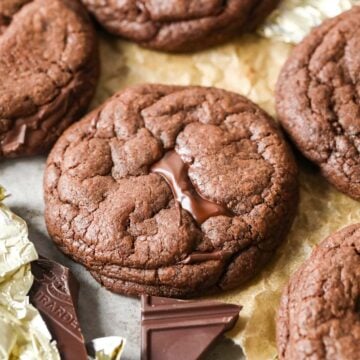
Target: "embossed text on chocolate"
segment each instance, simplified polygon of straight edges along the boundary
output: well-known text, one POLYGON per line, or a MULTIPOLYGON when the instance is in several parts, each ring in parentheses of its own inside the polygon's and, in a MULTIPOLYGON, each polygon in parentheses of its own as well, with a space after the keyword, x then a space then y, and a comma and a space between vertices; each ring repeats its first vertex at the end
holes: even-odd
POLYGON ((58 317, 61 322, 68 324, 73 328, 77 330, 80 330, 78 321, 77 320, 73 315, 68 312, 66 308, 60 305, 53 299, 49 295, 42 291, 38 291, 35 296, 34 299, 35 302, 39 301, 43 306, 43 309, 47 309, 52 315, 58 317))

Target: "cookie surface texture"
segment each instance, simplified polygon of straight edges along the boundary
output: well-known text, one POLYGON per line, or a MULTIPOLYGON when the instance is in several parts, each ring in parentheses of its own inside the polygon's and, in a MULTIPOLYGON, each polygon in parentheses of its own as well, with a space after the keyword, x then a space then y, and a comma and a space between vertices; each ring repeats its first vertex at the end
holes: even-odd
POLYGON ((297 171, 293 156, 273 120, 257 106, 242 96, 215 88, 140 85, 117 93, 104 104, 68 129, 57 142, 48 158, 45 179, 46 220, 49 234, 63 251, 87 267, 100 282, 113 291, 126 294, 146 293, 171 297, 190 297, 209 291, 234 288, 254 276, 272 256, 276 248, 286 235, 297 207, 297 171))
POLYGON ((277 338, 279 358, 292 360, 303 359, 311 359, 318 360, 323 359, 354 360, 359 359, 360 353, 360 248, 360 224, 355 224, 347 227, 330 236, 315 249, 310 257, 292 277, 283 294, 277 322, 277 338))
POLYGON ((146 47, 166 51, 190 51, 205 47, 225 41, 232 36, 254 28, 277 6, 279 0, 262 0, 258 1, 248 0, 166 0, 143 0, 139 1, 127 0, 123 1, 111 0, 82 0, 89 10, 103 27, 111 33, 118 35, 136 42, 146 47))
POLYGON ((276 98, 279 120, 296 145, 305 156, 319 166, 323 174, 337 189, 360 201, 360 76, 360 58, 358 54, 360 50, 360 7, 355 6, 353 9, 325 22, 317 28, 299 45, 294 50, 282 71, 278 81, 276 98))
POLYGON ((98 77, 98 56, 96 40, 91 23, 82 4, 76 0, 1 0, 0 5, 0 157, 11 157, 35 155, 47 151, 66 127, 82 116, 92 97, 98 77))

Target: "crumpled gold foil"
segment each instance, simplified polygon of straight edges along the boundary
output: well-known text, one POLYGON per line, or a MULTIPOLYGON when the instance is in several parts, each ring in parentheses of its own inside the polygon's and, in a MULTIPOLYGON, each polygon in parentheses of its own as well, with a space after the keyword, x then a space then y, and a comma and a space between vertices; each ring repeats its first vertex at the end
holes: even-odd
MULTIPOLYGON (((280 70, 293 46, 279 39, 296 42, 308 32, 310 27, 321 22, 324 16, 334 15, 351 5, 349 0, 304 0, 300 1, 286 0, 282 3, 276 22, 286 25, 273 26, 276 32, 265 34, 275 39, 261 37, 257 35, 246 35, 238 38, 228 44, 197 53, 181 55, 165 54, 143 49, 138 46, 104 34, 101 39, 102 76, 93 106, 98 105, 115 92, 129 85, 140 83, 159 83, 170 84, 214 86, 237 92, 248 97, 270 113, 275 116, 274 99, 274 88, 280 70), (303 3, 297 10, 295 5, 303 3)), ((298 213, 288 238, 276 253, 273 260, 257 277, 241 288, 211 297, 217 300, 244 305, 237 326, 227 335, 243 348, 246 357, 250 360, 274 359, 277 355, 275 339, 275 319, 281 293, 290 276, 309 255, 314 245, 332 232, 348 224, 360 222, 360 204, 337 191, 323 179, 319 173, 307 164, 300 163, 300 202, 298 213)), ((274 23, 274 16, 269 21, 274 23)))
POLYGON ((91 349, 90 353, 94 353, 94 355, 90 356, 89 355, 89 359, 95 358, 97 360, 120 360, 125 346, 126 340, 123 338, 115 336, 108 336, 110 337, 105 337, 93 339, 87 346, 91 349))
POLYGON ((323 20, 337 15, 349 9, 356 4, 360 4, 360 0, 283 0, 277 9, 271 14, 263 25, 259 28, 258 32, 263 36, 295 44, 299 42, 310 32, 311 28, 320 24, 323 20))
POLYGON ((41 360, 60 360, 60 356, 48 330, 39 313, 29 302, 27 294, 33 284, 33 278, 30 268, 30 262, 37 259, 38 255, 33 244, 29 241, 27 226, 24 220, 15 215, 1 202, 5 196, 5 190, 0 185, 0 359, 41 360))

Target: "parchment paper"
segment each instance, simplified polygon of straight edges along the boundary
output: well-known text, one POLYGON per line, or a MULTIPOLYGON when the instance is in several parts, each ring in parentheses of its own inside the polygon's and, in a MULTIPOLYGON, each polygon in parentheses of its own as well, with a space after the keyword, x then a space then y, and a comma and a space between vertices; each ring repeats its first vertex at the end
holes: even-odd
POLYGON ((356 4, 360 4, 360 0, 283 0, 278 7, 267 19, 262 26, 258 29, 258 33, 266 37, 295 44, 299 42, 310 32, 311 28, 320 24, 324 20, 330 17, 333 17, 349 9, 356 4))
MULTIPOLYGON (((291 49, 291 45, 256 35, 248 35, 235 39, 231 43, 199 53, 183 55, 168 55, 142 49, 136 45, 101 34, 102 77, 92 107, 99 104, 116 91, 128 85, 146 82, 188 85, 193 84, 219 87, 237 92, 247 96, 274 116, 273 89, 280 69, 291 49)), ((241 345, 249 360, 273 359, 276 355, 275 338, 275 315, 281 291, 289 276, 308 256, 315 244, 332 232, 348 224, 360 221, 360 204, 339 193, 324 181, 315 168, 299 157, 301 194, 301 199, 298 214, 287 241, 281 246, 274 259, 259 276, 242 288, 213 297, 220 300, 242 304, 244 308, 241 314, 241 319, 234 330, 228 334, 234 341, 241 345)), ((80 319, 87 339, 108 335, 124 336, 128 340, 124 359, 139 359, 140 313, 138 300, 112 294, 100 287, 82 267, 72 262, 59 253, 47 236, 43 219, 42 182, 44 158, 31 159, 6 161, 0 164, 0 181, 13 196, 6 202, 16 212, 27 220, 30 228, 30 238, 34 241, 39 252, 51 257, 71 267, 81 282, 80 305, 80 319)), ((208 359, 241 359, 241 352, 230 343, 220 345, 208 359)), ((320 0, 313 0, 317 5, 320 0)))

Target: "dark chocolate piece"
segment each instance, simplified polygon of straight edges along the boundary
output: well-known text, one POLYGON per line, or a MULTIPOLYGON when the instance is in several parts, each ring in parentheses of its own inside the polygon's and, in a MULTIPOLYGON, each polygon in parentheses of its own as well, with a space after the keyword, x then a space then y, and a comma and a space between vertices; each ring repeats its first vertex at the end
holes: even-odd
POLYGON ((171 150, 164 155, 165 156, 152 166, 151 171, 159 174, 164 178, 171 188, 175 198, 181 205, 183 209, 187 210, 198 223, 200 224, 206 221, 210 217, 219 215, 232 216, 232 213, 225 207, 205 199, 199 195, 196 191, 188 176, 188 165, 184 163, 175 150, 171 150))
POLYGON ((185 264, 189 264, 198 263, 211 260, 223 260, 228 258, 233 254, 229 251, 218 251, 210 253, 195 252, 189 255, 183 260, 179 263, 185 264))
POLYGON ((39 260, 33 262, 31 266, 34 277, 34 283, 29 294, 31 303, 38 309, 45 322, 52 336, 56 341, 62 360, 69 360, 74 359, 74 353, 77 360, 87 360, 87 354, 84 340, 77 317, 76 310, 79 286, 77 281, 69 269, 56 262, 41 257, 39 260))
POLYGON ((221 334, 231 329, 235 324, 238 318, 241 306, 212 301, 187 301, 143 295, 141 300, 142 302, 142 311, 141 360, 173 360, 182 359, 193 360, 198 359, 202 356, 221 334))

